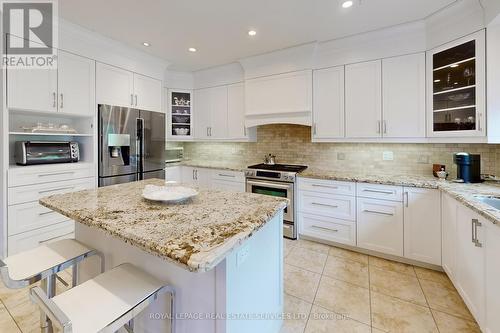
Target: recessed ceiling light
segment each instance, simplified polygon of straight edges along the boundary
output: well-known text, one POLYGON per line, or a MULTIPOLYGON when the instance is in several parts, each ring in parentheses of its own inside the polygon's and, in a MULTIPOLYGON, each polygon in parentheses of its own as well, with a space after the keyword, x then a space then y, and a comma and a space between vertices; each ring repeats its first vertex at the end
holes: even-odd
POLYGON ((258 33, 254 30, 249 30, 248 33, 249 36, 254 36, 258 33))
POLYGON ((196 48, 192 47, 191 47, 187 50, 191 52, 195 52, 198 50, 196 48))
POLYGON ((150 46, 150 43, 148 42, 143 42, 143 44, 142 42, 143 46, 148 47, 150 46))
POLYGON ((348 8, 352 6, 353 5, 353 1, 351 0, 347 0, 349 1, 345 1, 342 3, 342 7, 344 8, 348 8))
POLYGON ((433 80, 435 81, 433 82, 437 83, 441 81, 440 79, 433 80))
POLYGON ((459 66, 458 64, 454 64, 450 65, 451 68, 455 68, 459 66))

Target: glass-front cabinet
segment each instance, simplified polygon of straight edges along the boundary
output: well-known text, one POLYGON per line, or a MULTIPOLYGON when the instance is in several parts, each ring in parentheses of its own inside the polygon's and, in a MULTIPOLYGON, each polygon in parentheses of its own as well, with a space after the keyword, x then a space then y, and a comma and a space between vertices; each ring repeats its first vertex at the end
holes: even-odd
POLYGON ((180 141, 189 140, 192 138, 193 126, 193 108, 192 91, 186 90, 168 90, 169 101, 168 104, 168 131, 167 138, 174 141, 180 141))
POLYGON ((453 137, 486 136, 485 123, 485 32, 481 31, 429 51, 427 55, 428 75, 428 135, 435 137, 453 137))

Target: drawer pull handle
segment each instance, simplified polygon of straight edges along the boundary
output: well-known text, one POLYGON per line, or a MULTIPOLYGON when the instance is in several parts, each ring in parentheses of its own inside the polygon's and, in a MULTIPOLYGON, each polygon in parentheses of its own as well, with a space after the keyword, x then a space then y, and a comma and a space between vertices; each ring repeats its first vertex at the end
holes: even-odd
POLYGON ((312 202, 312 205, 322 206, 334 208, 338 208, 338 206, 334 205, 327 204, 321 203, 312 202))
POLYGON ((42 216, 52 214, 56 212, 54 211, 49 211, 40 213, 39 212, 39 216, 42 216))
POLYGON ((337 232, 340 230, 336 229, 332 229, 325 227, 314 225, 311 226, 314 228, 315 228, 328 231, 333 232, 337 232))
POLYGON ((55 173, 43 174, 39 174, 38 177, 54 176, 61 175, 72 174, 76 173, 73 171, 69 171, 71 172, 63 172, 55 173))
POLYGON ((57 188, 48 190, 44 190, 37 192, 40 194, 48 193, 57 191, 66 190, 74 189, 74 186, 70 186, 72 187, 65 187, 57 188))
POLYGON ((42 240, 44 241, 39 241, 39 244, 43 244, 51 241, 57 239, 68 236, 73 234, 73 232, 70 232, 62 235, 56 236, 48 239, 42 240))
POLYGON ((336 186, 321 185, 319 184, 312 184, 313 187, 318 187, 327 188, 334 189, 338 189, 338 187, 336 186))
POLYGON ((392 213, 381 212, 372 210, 363 210, 363 212, 371 213, 376 214, 384 215, 389 216, 394 216, 394 214, 392 213))
POLYGON ((395 192, 391 191, 375 190, 367 189, 363 189, 364 192, 376 193, 387 194, 392 194, 395 192))
POLYGON ((227 174, 223 174, 219 173, 218 175, 221 177, 230 177, 234 178, 235 176, 236 175, 227 174))

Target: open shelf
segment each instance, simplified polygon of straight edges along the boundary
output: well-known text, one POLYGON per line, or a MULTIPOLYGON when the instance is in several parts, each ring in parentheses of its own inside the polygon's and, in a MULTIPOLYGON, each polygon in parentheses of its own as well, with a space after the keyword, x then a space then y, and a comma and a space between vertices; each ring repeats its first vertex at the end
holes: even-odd
POLYGON ((22 132, 9 132, 9 135, 14 135, 33 136, 64 136, 69 137, 67 136, 76 137, 89 137, 93 136, 92 134, 88 134, 70 133, 40 133, 22 132))
POLYGON ((433 112, 435 113, 440 112, 444 112, 458 110, 474 108, 477 106, 475 105, 469 105, 467 106, 463 106, 459 107, 449 108, 434 110, 433 112))

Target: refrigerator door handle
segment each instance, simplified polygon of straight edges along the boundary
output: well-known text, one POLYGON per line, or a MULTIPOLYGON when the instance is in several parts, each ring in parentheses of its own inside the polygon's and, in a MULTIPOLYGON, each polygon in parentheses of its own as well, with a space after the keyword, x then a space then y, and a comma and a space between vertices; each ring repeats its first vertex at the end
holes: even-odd
POLYGON ((142 180, 143 178, 144 166, 144 160, 143 162, 144 154, 144 119, 142 118, 138 118, 136 119, 137 123, 137 138, 136 142, 137 160, 137 176, 138 180, 142 180))

